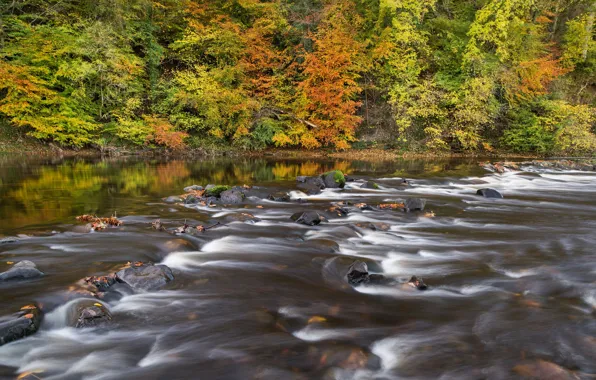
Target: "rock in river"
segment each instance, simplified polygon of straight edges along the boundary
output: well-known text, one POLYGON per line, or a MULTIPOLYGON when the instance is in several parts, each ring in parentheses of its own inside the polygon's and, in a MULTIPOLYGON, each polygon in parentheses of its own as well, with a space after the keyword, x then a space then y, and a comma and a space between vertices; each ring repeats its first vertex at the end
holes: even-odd
POLYGON ((312 226, 320 224, 324 217, 318 213, 313 211, 308 211, 304 212, 299 212, 292 215, 291 219, 297 223, 306 224, 304 225, 312 226))
POLYGON ((503 196, 501 193, 494 189, 488 188, 484 188, 486 189, 479 189, 476 194, 484 197, 487 198, 503 198, 503 196))
POLYGON ((168 282, 172 281, 174 277, 170 268, 164 265, 157 265, 141 263, 135 263, 128 267, 116 273, 117 280, 127 284, 135 290, 140 290, 145 291, 156 290, 165 286, 168 282))
POLYGON ((343 188, 346 182, 344 174, 338 170, 335 170, 328 172, 321 175, 321 179, 322 179, 326 188, 343 188))
POLYGON ((185 202, 183 201, 185 200, 178 196, 170 196, 162 200, 166 203, 178 203, 185 202))
POLYGON ((406 212, 417 211, 423 211, 425 207, 426 203, 426 199, 414 198, 410 198, 406 200, 404 204, 404 208, 406 212))
POLYGON ((5 318, 0 318, 0 346, 23 338, 34 333, 38 330, 44 315, 37 305, 28 305, 23 307, 20 311, 12 316, 5 318))
POLYGON ((33 262, 25 260, 19 262, 15 264, 7 271, 0 274, 0 281, 29 279, 41 277, 45 274, 38 270, 33 262))
POLYGON ((361 185, 361 188, 366 189, 379 189, 379 188, 378 184, 372 181, 366 181, 365 183, 361 185))
POLYGON ((242 191, 238 190, 228 190, 221 192, 220 196, 222 204, 238 204, 242 203, 245 197, 244 193, 242 191))
POLYGON ((112 320, 112 316, 109 310, 103 303, 90 299, 80 299, 73 302, 68 309, 67 320, 68 325, 77 328, 96 327, 106 323, 112 320))
POLYGON ((356 260, 349 268, 346 276, 349 284, 353 286, 364 284, 381 285, 385 284, 389 284, 391 280, 380 274, 369 274, 367 265, 364 261, 356 260))

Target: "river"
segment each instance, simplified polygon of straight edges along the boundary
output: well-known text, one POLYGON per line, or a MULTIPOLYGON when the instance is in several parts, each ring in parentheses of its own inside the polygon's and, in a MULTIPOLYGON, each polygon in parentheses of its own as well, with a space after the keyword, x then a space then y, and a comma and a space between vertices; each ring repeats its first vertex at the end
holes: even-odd
POLYGON ((0 347, 0 379, 31 373, 26 379, 433 379, 596 378, 596 173, 525 168, 521 171, 498 174, 485 171, 475 159, 376 161, 223 158, 210 160, 79 159, 46 161, 3 157, 0 161, 0 236, 19 236, 19 241, 0 245, 0 273, 21 260, 32 260, 46 275, 36 280, 0 283, 0 318, 31 302, 42 304, 46 318, 37 334, 0 347), (175 279, 162 290, 131 294, 108 303, 113 321, 100 328, 76 329, 66 325, 64 306, 72 296, 73 285, 86 276, 112 273, 128 261, 160 262, 172 268, 175 279), (163 197, 180 194, 185 186, 208 183, 252 186, 263 193, 288 192, 291 202, 276 202, 252 196, 236 207, 187 206, 163 203, 163 197), (388 210, 361 211, 352 207, 348 216, 328 217, 328 221, 312 227, 291 222, 290 215, 303 210, 327 211, 332 202, 394 203, 411 197, 423 197, 434 215, 388 210), (422 291, 402 286, 365 285, 352 288, 344 278, 348 266, 356 259, 368 261, 370 270, 404 284, 413 275, 423 278, 429 289, 422 291), (356 180, 340 190, 328 189, 315 196, 297 192, 295 176, 320 174, 338 168, 356 180), (74 218, 80 214, 117 215, 124 225, 88 234, 74 218), (153 230, 150 223, 158 218, 166 226, 223 224, 195 236, 153 230), (505 199, 485 199, 474 194, 484 186, 502 191, 505 199), (362 180, 374 180, 381 189, 359 189, 362 180), (239 213, 251 213, 260 220, 234 220, 239 213), (369 223, 384 223, 389 229, 371 229, 369 223), (412 182, 408 189, 399 185, 403 176, 412 182))

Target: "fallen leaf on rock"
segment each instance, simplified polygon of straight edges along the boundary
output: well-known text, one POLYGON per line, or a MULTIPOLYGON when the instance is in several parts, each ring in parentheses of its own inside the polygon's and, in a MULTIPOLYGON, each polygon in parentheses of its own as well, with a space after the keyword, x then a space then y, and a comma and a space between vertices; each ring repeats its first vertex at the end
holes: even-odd
POLYGON ((379 207, 381 209, 402 209, 405 207, 404 203, 392 203, 390 204, 380 204, 379 207))
POLYGON ((32 319, 34 316, 34 314, 28 313, 30 314, 25 314, 23 317, 27 319, 32 319))
POLYGON ((198 225, 196 228, 197 230, 201 232, 205 231, 205 227, 201 225, 198 225))
POLYGON ((83 214, 85 215, 77 216, 75 220, 86 223, 91 223, 95 224, 97 223, 101 225, 120 226, 124 223, 115 216, 112 216, 108 218, 102 218, 92 215, 91 215, 83 214))
POLYGON ((429 211, 431 212, 426 212, 423 216, 425 217, 432 218, 436 216, 434 212, 435 211, 429 211))
POLYGON ((263 209, 264 207, 265 206, 259 205, 257 205, 256 208, 263 209))
POLYGON ((15 263, 11 261, 7 261, 6 264, 11 265, 15 263))
POLYGON ((25 306, 24 306, 19 310, 28 310, 37 309, 37 306, 30 304, 25 306))

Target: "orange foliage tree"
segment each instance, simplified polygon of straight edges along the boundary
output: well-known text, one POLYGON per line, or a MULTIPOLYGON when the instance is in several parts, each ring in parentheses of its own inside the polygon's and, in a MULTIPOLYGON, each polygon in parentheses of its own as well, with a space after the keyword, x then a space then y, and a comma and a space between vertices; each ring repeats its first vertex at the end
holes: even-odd
POLYGON ((358 19, 353 8, 353 3, 333 0, 325 4, 324 17, 316 33, 310 35, 313 42, 313 52, 306 52, 303 67, 304 79, 298 84, 304 95, 303 107, 298 114, 308 121, 309 131, 302 136, 301 143, 305 148, 313 148, 323 145, 333 145, 339 149, 349 148, 348 142, 354 140, 355 129, 362 119, 355 114, 361 102, 355 100, 362 90, 357 81, 361 67, 363 45, 354 38, 357 29, 358 19))

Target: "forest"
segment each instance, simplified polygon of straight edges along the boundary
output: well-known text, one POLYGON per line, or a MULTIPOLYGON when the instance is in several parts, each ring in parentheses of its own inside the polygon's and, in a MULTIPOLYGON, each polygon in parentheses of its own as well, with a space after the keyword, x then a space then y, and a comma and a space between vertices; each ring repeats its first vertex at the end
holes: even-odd
POLYGON ((21 130, 33 138, 67 147, 100 147, 119 145, 176 150, 229 146, 239 150, 257 150, 269 147, 340 150, 381 146, 411 152, 506 152, 577 155, 594 154, 596 148, 596 47, 594 28, 596 2, 592 0, 92 0, 1 0, 0 5, 0 124, 21 130))

